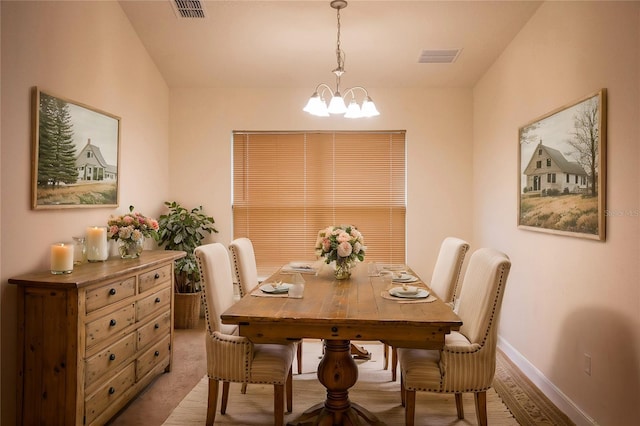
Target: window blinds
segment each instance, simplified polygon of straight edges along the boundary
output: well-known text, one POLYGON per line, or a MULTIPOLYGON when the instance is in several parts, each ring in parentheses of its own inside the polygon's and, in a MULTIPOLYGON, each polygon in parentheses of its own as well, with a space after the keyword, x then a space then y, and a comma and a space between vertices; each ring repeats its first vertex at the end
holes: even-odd
POLYGON ((356 226, 363 235, 367 248, 365 260, 394 263, 405 263, 405 218, 406 214, 405 177, 405 131, 390 132, 233 132, 233 238, 246 237, 251 239, 255 250, 257 264, 261 267, 276 267, 293 260, 311 260, 316 258, 314 249, 318 230, 331 225, 349 224, 356 226))

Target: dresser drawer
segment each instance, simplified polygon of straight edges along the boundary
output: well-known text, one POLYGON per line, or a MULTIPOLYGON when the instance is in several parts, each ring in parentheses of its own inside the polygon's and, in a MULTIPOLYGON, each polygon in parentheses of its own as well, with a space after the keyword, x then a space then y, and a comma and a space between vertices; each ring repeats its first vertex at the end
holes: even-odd
POLYGON ((86 360, 85 365, 85 387, 88 387, 101 377, 109 377, 108 373, 128 359, 136 352, 136 333, 130 333, 125 337, 97 354, 86 360))
POLYGON ((164 289, 151 294, 145 298, 141 299, 136 302, 136 317, 138 321, 160 310, 164 309, 169 310, 172 289, 168 287, 164 289))
POLYGON ((120 398, 135 382, 135 371, 134 362, 125 367, 122 371, 86 398, 85 403, 85 424, 91 424, 95 418, 101 414, 106 408, 120 398))
POLYGON ((87 323, 85 327, 86 333, 86 347, 88 348, 110 337, 121 333, 123 329, 135 323, 135 305, 131 304, 97 319, 87 323))
POLYGON ((167 358, 170 352, 170 336, 167 336, 166 338, 154 345, 137 358, 136 365, 136 375, 137 381, 141 379, 158 364, 167 358))
POLYGON ((171 325, 171 311, 168 311, 153 319, 145 325, 141 326, 138 330, 138 344, 137 346, 138 350, 142 349, 152 342, 158 339, 159 337, 168 335, 170 333, 171 325))
MULTIPOLYGON (((169 370, 172 362, 173 322, 173 266, 175 261, 185 256, 186 252, 166 250, 145 250, 137 260, 123 260, 118 257, 111 258, 104 262, 86 262, 74 266, 72 275, 54 275, 47 269, 9 278, 9 283, 17 286, 16 323, 16 371, 2 372, 16 377, 15 425, 101 426, 111 424, 110 419, 153 382, 157 376, 169 370), (138 380, 137 373, 144 375, 138 380)), ((4 404, 0 410, 4 414, 4 404)))
POLYGON ((103 285, 99 287, 87 290, 86 295, 86 312, 89 313, 95 310, 134 295, 135 293, 135 277, 131 277, 122 281, 116 281, 107 285, 103 285))
POLYGON ((172 265, 167 265, 139 275, 139 292, 142 293, 150 289, 163 282, 171 281, 172 277, 171 275, 172 271, 172 265))

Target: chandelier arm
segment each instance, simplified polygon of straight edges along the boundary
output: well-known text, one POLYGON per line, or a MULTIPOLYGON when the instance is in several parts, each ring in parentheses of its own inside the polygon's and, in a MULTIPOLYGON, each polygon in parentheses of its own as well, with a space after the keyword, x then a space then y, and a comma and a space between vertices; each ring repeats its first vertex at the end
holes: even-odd
POLYGON ((356 89, 360 89, 360 90, 364 91, 365 96, 365 100, 368 96, 369 98, 368 92, 365 87, 359 86, 355 86, 345 90, 343 97, 346 101, 347 94, 351 94, 352 98, 355 99, 355 93, 356 89))
POLYGON ((316 87, 314 91, 314 92, 318 93, 321 97, 324 95, 324 89, 328 90, 332 95, 333 97, 333 91, 331 87, 325 83, 319 83, 316 87), (319 92, 320 87, 321 88, 323 89, 322 92, 319 92))

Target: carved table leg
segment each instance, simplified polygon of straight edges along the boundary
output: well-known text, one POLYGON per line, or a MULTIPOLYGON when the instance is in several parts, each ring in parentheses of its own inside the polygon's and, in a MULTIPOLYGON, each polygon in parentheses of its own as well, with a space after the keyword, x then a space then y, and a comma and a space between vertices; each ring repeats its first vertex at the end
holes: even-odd
POLYGON ((327 390, 327 394, 325 402, 314 406, 305 411, 297 420, 287 423, 291 426, 314 425, 349 425, 353 426, 360 425, 359 415, 366 423, 377 425, 382 424, 373 414, 357 404, 351 403, 348 396, 348 390, 357 382, 358 374, 358 369, 357 365, 351 356, 351 345, 349 340, 328 340, 324 339, 325 348, 324 355, 318 366, 317 374, 319 380, 327 390))

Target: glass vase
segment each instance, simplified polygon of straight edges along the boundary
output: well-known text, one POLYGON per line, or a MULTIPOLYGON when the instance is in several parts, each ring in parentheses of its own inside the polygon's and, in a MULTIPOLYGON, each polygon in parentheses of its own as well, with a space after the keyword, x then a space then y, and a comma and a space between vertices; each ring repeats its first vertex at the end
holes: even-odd
POLYGON ((342 261, 338 260, 337 262, 336 260, 336 267, 334 273, 335 278, 339 280, 349 279, 351 275, 351 267, 350 263, 346 261, 342 261))
POLYGON ((143 247, 144 239, 138 240, 119 240, 119 246, 118 248, 121 258, 125 259, 129 259, 138 258, 143 251, 143 247))

